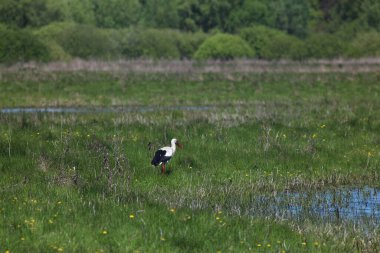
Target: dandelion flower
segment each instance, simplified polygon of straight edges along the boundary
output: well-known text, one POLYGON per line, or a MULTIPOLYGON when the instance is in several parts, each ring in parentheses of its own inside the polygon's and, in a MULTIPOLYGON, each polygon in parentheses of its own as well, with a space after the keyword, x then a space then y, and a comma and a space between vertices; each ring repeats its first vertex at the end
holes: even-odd
POLYGON ((108 234, 108 231, 107 230, 103 230, 102 233, 104 235, 108 234))
POLYGON ((135 218, 134 214, 130 214, 129 217, 130 219, 134 219, 135 218))
POLYGON ((23 237, 21 237, 20 240, 23 241, 26 239, 23 237))
POLYGON ((257 247, 261 247, 261 244, 259 243, 258 242, 257 247))
POLYGON ((57 251, 62 252, 65 250, 61 247, 60 246, 57 250, 57 251))
POLYGON ((268 243, 267 246, 268 248, 271 247, 271 244, 268 243))
POLYGON ((170 208, 169 211, 173 213, 176 211, 174 208, 170 208))

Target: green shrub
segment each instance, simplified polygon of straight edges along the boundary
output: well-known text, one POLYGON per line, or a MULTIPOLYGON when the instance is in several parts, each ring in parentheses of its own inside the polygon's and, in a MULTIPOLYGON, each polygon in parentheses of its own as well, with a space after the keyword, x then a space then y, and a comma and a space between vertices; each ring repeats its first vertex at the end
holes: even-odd
POLYGON ((175 58, 179 58, 180 54, 175 41, 171 34, 162 30, 150 29, 144 30, 134 29, 130 29, 126 34, 123 41, 122 50, 123 55, 129 58, 152 58, 156 59, 163 58, 171 59, 175 58))
POLYGON ((44 44, 35 36, 31 32, 24 30, 13 30, 1 28, 0 31, 0 62, 5 63, 12 63, 22 61, 45 61, 49 59, 49 54, 48 50, 44 44))
POLYGON ((294 36, 289 35, 285 34, 277 34, 262 48, 261 53, 262 58, 267 59, 286 59, 301 60, 306 57, 306 49, 303 41, 294 36))
POLYGON ((279 59, 283 58, 290 59, 301 59, 305 58, 306 51, 303 43, 301 40, 294 36, 289 35, 282 31, 270 28, 263 26, 259 25, 253 27, 245 28, 240 31, 240 36, 248 42, 250 46, 254 49, 258 57, 264 59, 279 59))
POLYGON ((263 52, 262 52, 275 36, 284 34, 284 32, 274 29, 269 28, 264 26, 258 25, 259 26, 255 26, 247 28, 243 28, 240 32, 240 36, 249 43, 250 46, 254 49, 256 54, 259 58, 263 58, 263 52))
POLYGON ((372 31, 374 32, 359 33, 354 40, 352 40, 348 47, 346 52, 345 55, 349 57, 355 57, 353 58, 364 57, 373 57, 380 56, 380 33, 378 32, 372 31))
POLYGON ((78 57, 86 59, 93 58, 111 58, 119 55, 118 49, 112 42, 104 30, 98 29, 92 26, 84 25, 77 25, 75 26, 71 26, 59 33, 57 37, 57 41, 60 46, 69 54, 74 57, 78 57))
POLYGON ((344 23, 342 23, 339 27, 339 28, 335 33, 334 31, 334 35, 339 37, 341 40, 350 41, 354 39, 358 33, 361 33, 365 31, 368 31, 368 27, 363 27, 363 25, 361 21, 358 20, 350 22, 344 23))
POLYGON ((0 23, 0 30, 6 30, 7 29, 7 25, 6 25, 2 23, 0 23))
POLYGON ((176 37, 178 50, 179 50, 181 59, 190 59, 195 53, 201 44, 205 41, 208 36, 207 34, 200 32, 196 32, 198 33, 178 33, 178 36, 176 37))
POLYGON ((342 56, 346 49, 346 45, 339 37, 329 34, 325 34, 319 33, 321 34, 314 34, 309 37, 305 40, 305 43, 307 51, 307 58, 324 59, 328 59, 336 57, 342 56))
POLYGON ((240 37, 236 35, 224 34, 217 34, 208 38, 200 45, 199 49, 195 52, 194 58, 200 60, 213 58, 211 59, 220 59, 227 60, 235 58, 252 57, 255 55, 254 50, 250 47, 248 43, 240 37))
POLYGON ((123 37, 121 40, 122 48, 122 54, 129 58, 140 58, 169 59, 190 58, 198 47, 207 36, 203 33, 198 33, 194 34, 190 33, 183 33, 176 30, 168 29, 152 29, 142 30, 133 28, 122 31, 123 37))
POLYGON ((64 32, 67 29, 69 29, 75 26, 75 23, 65 23, 62 22, 58 23, 52 23, 37 30, 33 32, 47 48, 48 49, 51 60, 57 61, 62 60, 68 60, 72 57, 67 53, 57 41, 58 41, 60 34, 64 32))

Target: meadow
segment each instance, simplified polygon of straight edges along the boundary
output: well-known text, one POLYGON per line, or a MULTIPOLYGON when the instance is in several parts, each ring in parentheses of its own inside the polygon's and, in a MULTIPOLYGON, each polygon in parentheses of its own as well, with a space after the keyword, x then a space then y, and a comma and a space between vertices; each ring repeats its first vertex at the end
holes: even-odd
POLYGON ((326 72, 304 73, 295 72, 219 73, 180 72, 136 73, 117 71, 41 71, 37 69, 20 69, 16 71, 2 70, 0 82, 0 108, 25 107, 115 108, 109 112, 49 113, 0 113, 0 223, 0 252, 380 252, 379 216, 375 225, 369 227, 350 220, 340 219, 334 222, 321 221, 318 217, 303 217, 299 219, 289 219, 266 212, 268 206, 265 199, 260 200, 259 196, 273 197, 284 192, 313 192, 346 188, 380 187, 380 76, 379 72, 351 73, 326 72), (161 175, 159 169, 149 165, 155 149, 168 144, 173 137, 178 138, 184 146, 169 163, 169 174, 161 175), (197 110, 185 110, 186 106, 196 106, 197 110))

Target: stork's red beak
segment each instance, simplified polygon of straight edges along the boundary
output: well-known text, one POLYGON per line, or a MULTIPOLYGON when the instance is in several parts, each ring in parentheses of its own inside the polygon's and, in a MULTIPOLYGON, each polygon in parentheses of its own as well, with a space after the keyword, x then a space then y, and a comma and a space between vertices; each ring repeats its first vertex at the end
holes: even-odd
POLYGON ((177 142, 176 141, 176 146, 177 146, 182 149, 183 147, 183 145, 181 143, 177 142))

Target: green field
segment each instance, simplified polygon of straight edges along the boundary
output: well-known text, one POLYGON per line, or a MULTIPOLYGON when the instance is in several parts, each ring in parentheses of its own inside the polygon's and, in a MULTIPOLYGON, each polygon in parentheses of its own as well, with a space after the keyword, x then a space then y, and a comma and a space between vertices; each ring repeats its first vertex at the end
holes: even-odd
POLYGON ((355 226, 349 222, 318 222, 313 219, 291 220, 262 215, 252 215, 252 206, 261 207, 251 202, 258 195, 272 196, 280 192, 308 192, 345 187, 380 187, 380 73, 260 73, 228 74, 122 73, 80 71, 47 73, 36 70, 22 70, 15 72, 2 71, 0 78, 0 108, 19 107, 66 107, 113 108, 132 107, 137 109, 131 112, 87 113, 24 113, 14 114, 0 113, 0 252, 349 252, 376 252, 380 250, 380 231, 378 227, 368 229, 355 226), (163 175, 149 164, 155 149, 169 144, 172 137, 178 138, 184 146, 169 163, 170 173, 163 175), (187 106, 210 106, 203 110, 181 110, 187 106), (163 106, 161 110, 138 110, 163 106))

